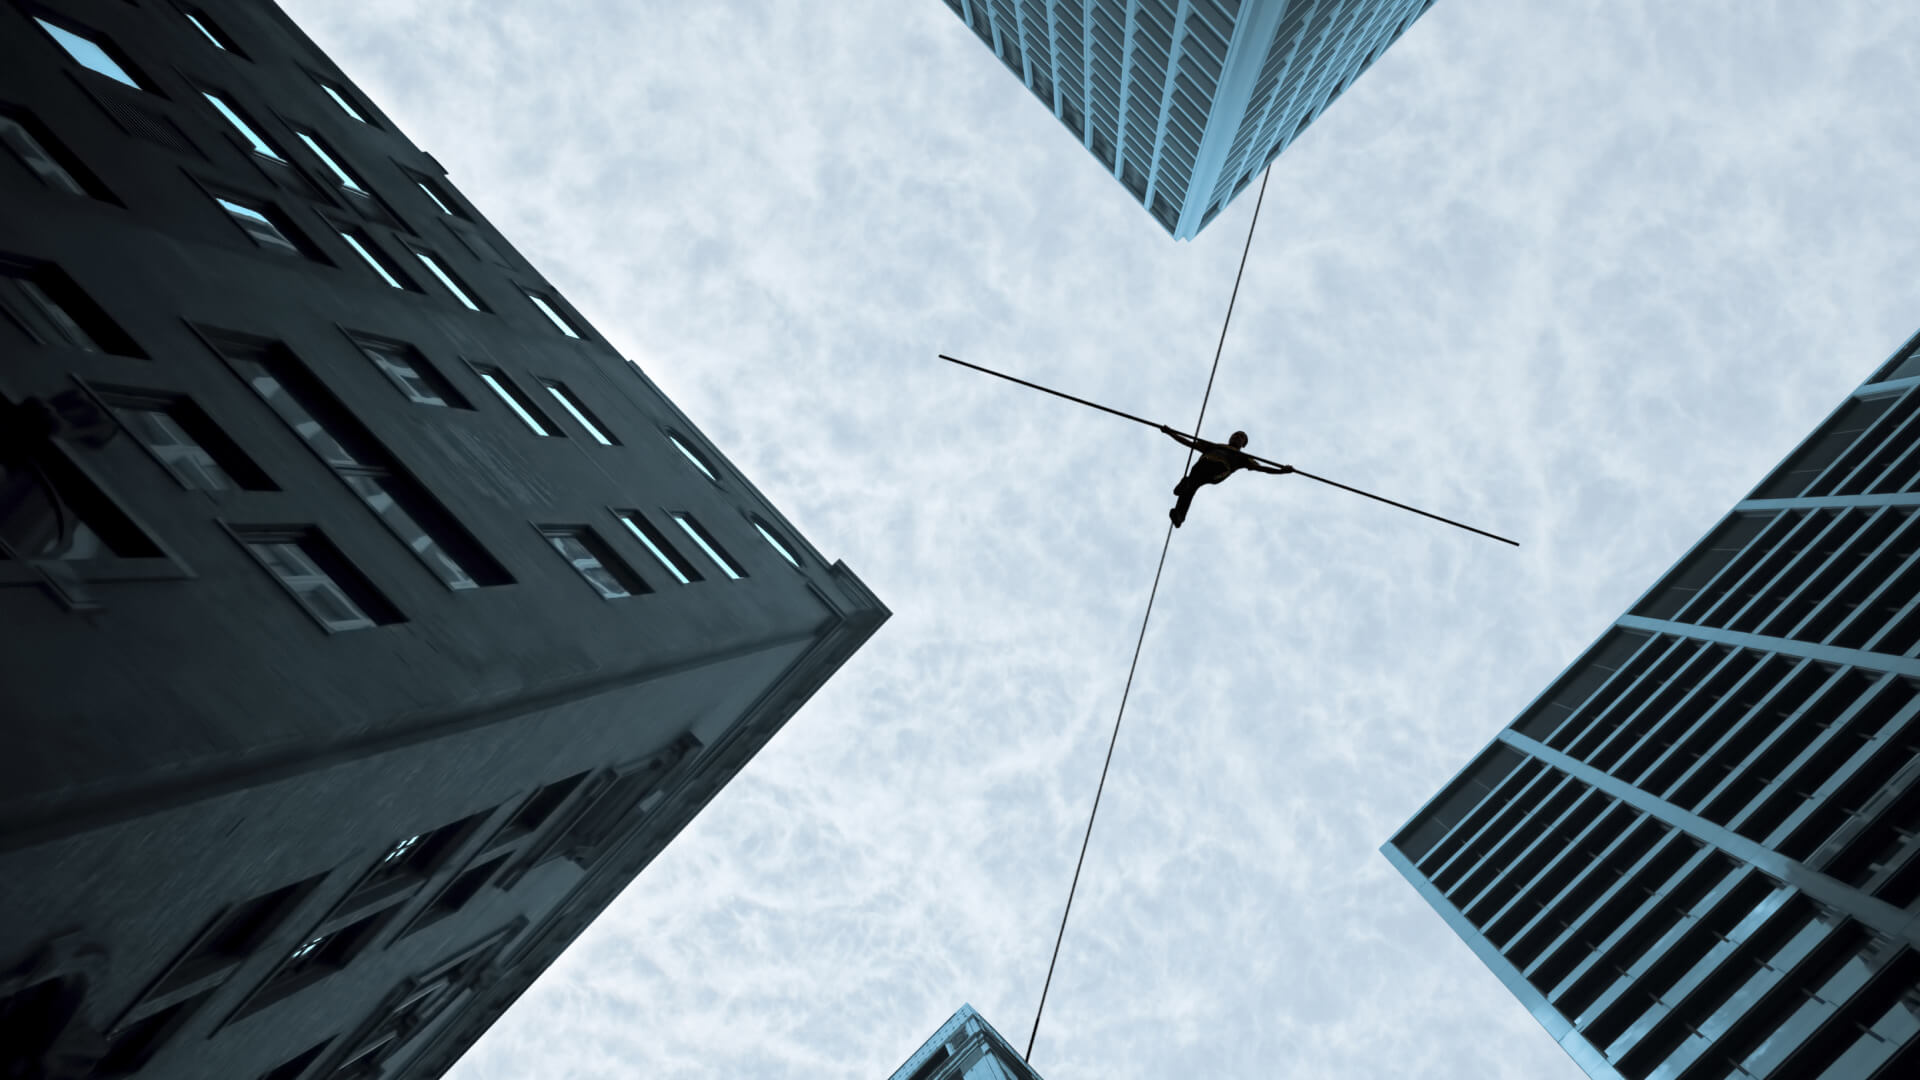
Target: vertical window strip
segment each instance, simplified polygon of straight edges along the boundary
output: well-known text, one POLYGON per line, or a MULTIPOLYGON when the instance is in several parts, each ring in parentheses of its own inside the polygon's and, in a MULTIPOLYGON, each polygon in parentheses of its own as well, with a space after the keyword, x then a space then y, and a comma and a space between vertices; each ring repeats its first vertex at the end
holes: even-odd
POLYGON ((679 526, 723 573, 730 579, 737 580, 744 576, 719 549, 716 543, 710 540, 702 527, 687 514, 674 511, 671 515, 679 526))
POLYGON ((437 260, 425 252, 415 251, 415 255, 456 299, 470 310, 477 311, 483 310, 454 279, 448 272, 441 267, 437 260))
POLYGON ((344 189, 363 195, 368 194, 367 189, 331 155, 313 135, 304 131, 296 131, 297 136, 333 174, 344 189))
POLYGON ((717 484, 718 480, 712 469, 705 462, 701 457, 690 448, 676 435, 669 432, 668 437, 673 446, 694 466, 711 481, 717 484))
POLYGON ((574 399, 572 392, 562 384, 551 380, 542 380, 543 384, 554 399, 558 401, 577 422, 597 441, 603 445, 618 445, 618 441, 607 434, 586 409, 574 399))
POLYGON ((497 369, 477 368, 477 372, 482 379, 507 406, 533 431, 540 436, 551 437, 555 434, 537 413, 522 402, 516 388, 512 387, 504 374, 497 369))
POLYGON ((800 560, 775 533, 764 524, 756 519, 753 523, 764 539, 782 556, 797 569, 801 565, 800 560))
POLYGON ((416 178, 415 183, 427 196, 441 212, 449 216, 456 216, 454 212, 435 190, 426 181, 416 178))
POLYGON ((669 571, 680 584, 688 584, 692 581, 701 579, 700 575, 684 562, 666 541, 665 537, 661 536, 634 511, 625 511, 617 515, 633 536, 643 544, 659 563, 669 571))
POLYGON ((202 95, 243 137, 254 152, 275 161, 285 163, 285 157, 248 124, 231 105, 218 95, 203 90, 202 95))
POLYGON ((353 119, 361 123, 369 123, 365 116, 360 113, 341 91, 334 86, 324 81, 317 80, 320 87, 336 104, 344 112, 353 119))
POLYGON ((228 51, 228 47, 224 42, 209 26, 204 16, 198 13, 189 11, 182 14, 195 26, 204 37, 216 47, 224 51, 228 51))
POLYGON ((547 318, 550 322, 566 336, 570 338, 578 339, 582 336, 573 328, 569 321, 563 318, 546 298, 536 293, 526 292, 528 298, 547 318))
POLYGON ((382 280, 395 289, 404 289, 403 285, 384 264, 355 233, 341 229, 338 234, 348 245, 354 249, 382 280))

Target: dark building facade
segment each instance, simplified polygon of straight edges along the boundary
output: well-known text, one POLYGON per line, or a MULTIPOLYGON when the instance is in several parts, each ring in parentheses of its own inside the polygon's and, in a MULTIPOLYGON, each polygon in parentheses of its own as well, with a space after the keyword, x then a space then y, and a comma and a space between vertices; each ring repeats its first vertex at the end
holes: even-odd
POLYGON ((944 0, 947 5, 1010 71, 1176 240, 1195 237, 1429 8, 1434 0, 944 0))
POLYGON ((294 24, 266 0, 0 0, 0 721, 0 1072, 11 1075, 292 1080, 439 1076, 883 622, 887 611, 844 565, 825 560, 636 367, 622 359, 294 24))
POLYGON ((1920 1075, 1920 515, 1920 336, 1888 361, 1381 850, 1591 1077, 1633 1080, 1747 1077, 1789 1080, 1906 1080, 1920 1075))
POLYGON ((963 1004, 940 1029, 891 1075, 890 1080, 1041 1080, 1020 1055, 970 1004, 963 1004))

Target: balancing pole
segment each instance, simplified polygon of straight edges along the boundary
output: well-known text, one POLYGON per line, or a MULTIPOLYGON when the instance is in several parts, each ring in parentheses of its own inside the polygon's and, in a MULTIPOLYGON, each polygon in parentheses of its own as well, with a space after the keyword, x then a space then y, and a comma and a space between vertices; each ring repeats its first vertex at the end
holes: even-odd
MULTIPOLYGON (((1352 493, 1507 544, 1518 547, 1517 541, 1369 492, 1295 468, 1292 474, 1352 493)), ((940 359, 1126 419, 1156 429, 1164 426, 1141 417, 1023 379, 974 364, 940 353, 940 359)), ((1249 458, 1264 464, 1278 466, 1282 464, 1248 453, 1249 458)))

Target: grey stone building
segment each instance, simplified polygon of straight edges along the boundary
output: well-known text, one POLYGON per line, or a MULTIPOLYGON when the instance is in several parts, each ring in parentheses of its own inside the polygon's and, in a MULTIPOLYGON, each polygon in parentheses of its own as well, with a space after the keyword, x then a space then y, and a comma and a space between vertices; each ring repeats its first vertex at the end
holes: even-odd
POLYGON ((1176 240, 1194 238, 1433 4, 1433 0, 943 0, 1007 69, 1176 240))
POLYGON ((1589 1075, 1610 1080, 1702 1080, 1737 1077, 1813 1080, 1907 1080, 1920 1074, 1920 514, 1920 336, 1899 350, 1382 849, 1389 860, 1589 1075))
POLYGON ((890 1080, 1041 1080, 1010 1043, 968 1004, 964 1004, 914 1054, 891 1075, 890 1080))
POLYGON ((0 0, 0 701, 0 1075, 168 1078, 432 1077, 441 1074, 883 622, 888 612, 844 565, 824 559, 635 366, 625 361, 279 9, 265 0, 0 0))

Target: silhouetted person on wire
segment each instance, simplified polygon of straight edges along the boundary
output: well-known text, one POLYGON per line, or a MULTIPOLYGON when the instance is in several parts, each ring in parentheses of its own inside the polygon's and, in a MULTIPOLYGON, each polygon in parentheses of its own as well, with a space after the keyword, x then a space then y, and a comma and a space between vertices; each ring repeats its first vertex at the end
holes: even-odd
POLYGON ((1236 471, 1243 469, 1277 475, 1294 472, 1291 466, 1268 466, 1256 461, 1243 451, 1249 440, 1244 431, 1234 431, 1227 444, 1216 443, 1179 432, 1166 425, 1161 425, 1160 430, 1183 445, 1198 451, 1200 455, 1187 474, 1174 488, 1177 500, 1169 515, 1174 527, 1180 527, 1186 518, 1193 496, 1201 486, 1219 483, 1236 471))

